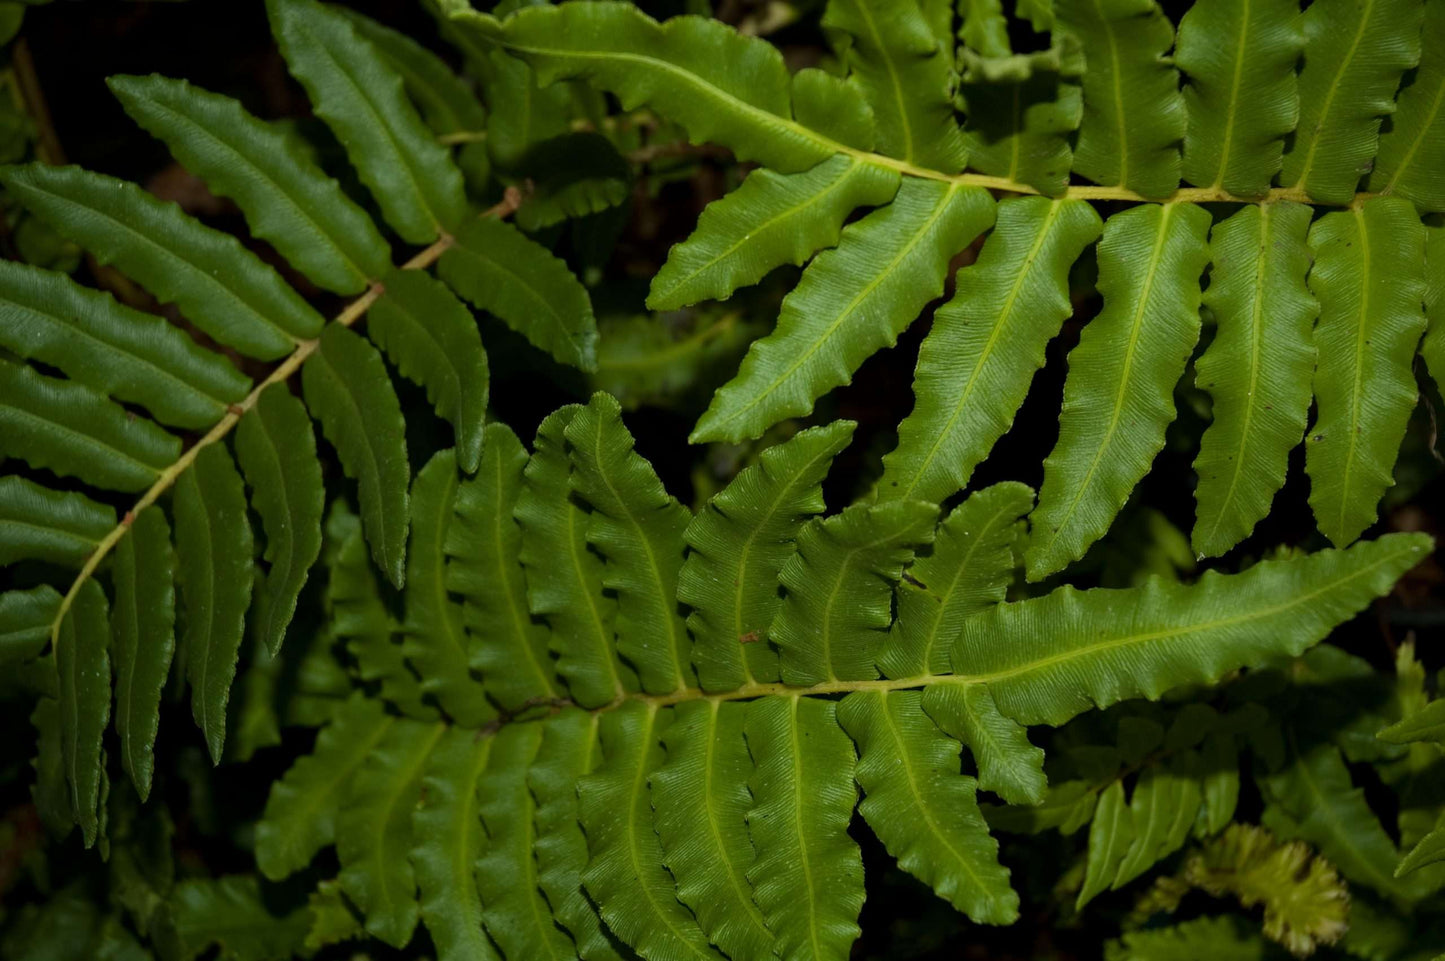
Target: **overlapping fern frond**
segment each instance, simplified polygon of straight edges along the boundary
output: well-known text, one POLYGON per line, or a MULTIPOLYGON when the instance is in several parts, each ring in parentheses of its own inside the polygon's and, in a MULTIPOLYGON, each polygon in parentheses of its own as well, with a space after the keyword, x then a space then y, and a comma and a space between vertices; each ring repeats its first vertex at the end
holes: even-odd
MULTIPOLYGON (((0 636, 17 662, 53 646, 54 706, 36 713, 56 725, 69 796, 53 821, 74 820, 94 844, 103 814, 102 736, 113 714, 122 764, 143 799, 149 790, 161 692, 173 667, 185 671, 195 716, 215 761, 222 756, 233 676, 247 627, 274 658, 322 545, 323 477, 314 422, 358 488, 362 524, 376 565, 398 587, 408 579, 407 532, 441 543, 440 518, 412 514, 410 487, 422 510, 434 504, 432 475, 410 476, 402 411, 385 362, 424 388, 438 415, 455 426, 457 466, 469 474, 481 465, 489 368, 471 305, 496 315, 564 364, 595 366, 595 326, 586 292, 559 259, 502 220, 513 203, 482 210, 469 200, 457 160, 476 178, 487 173, 476 157, 436 142, 461 123, 484 124, 485 109, 439 59, 384 28, 308 0, 274 0, 267 6, 282 53, 381 211, 378 224, 283 130, 253 116, 231 99, 161 76, 112 78, 110 87, 132 117, 215 192, 236 202, 252 230, 314 287, 350 299, 329 322, 272 267, 239 243, 130 184, 72 167, 20 166, 0 172, 8 191, 48 225, 174 308, 203 338, 55 273, 13 263, 0 263, 0 455, 31 469, 0 478, 0 562, 38 561, 78 571, 65 595, 45 585, 0 596, 0 636), (112 502, 140 493, 119 518, 112 502), (393 248, 412 253, 397 267, 393 248)), ((412 578, 441 597, 408 630, 459 623, 434 572, 412 570, 412 578)), ((457 718, 485 720, 445 692, 437 692, 457 718)), ((363 670, 371 669, 364 635, 356 639, 363 670)))
POLYGON ((1201 336, 1201 297, 1215 335, 1195 368, 1195 382, 1213 398, 1213 418, 1196 460, 1198 512, 1192 540, 1199 555, 1219 555, 1249 535, 1284 482, 1288 455, 1307 434, 1306 465, 1319 530, 1343 547, 1372 525, 1417 395, 1411 363, 1418 349, 1437 380, 1445 374, 1439 318, 1422 344, 1427 318, 1442 308, 1426 255, 1445 250, 1429 215, 1445 212, 1444 8, 1433 2, 1261 4, 1200 0, 1175 29, 1152 0, 1031 5, 1020 13, 1052 38, 1047 53, 1013 54, 999 5, 965 4, 959 37, 915 0, 829 3, 822 23, 838 53, 837 73, 808 69, 789 75, 776 48, 711 21, 681 16, 659 24, 627 4, 561 3, 491 17, 446 0, 456 26, 476 43, 524 59, 544 81, 580 80, 683 125, 694 142, 715 142, 760 165, 735 192, 713 203, 653 281, 649 303, 660 310, 727 296, 783 264, 807 265, 769 335, 754 342, 736 377, 718 392, 692 434, 696 441, 753 439, 781 420, 804 415, 943 295, 951 261, 983 238, 976 262, 961 269, 919 350, 912 411, 885 461, 877 499, 941 501, 959 491, 1013 421, 1049 343, 1071 313, 1069 270, 1095 242, 1102 307, 1070 355, 1058 437, 1033 514, 1027 573, 1038 580, 1076 560, 1103 534, 1163 445, 1178 383, 1201 336), (1103 221, 1091 200, 1134 203, 1103 221))
MULTIPOLYGON (((374 936, 400 947, 425 923, 443 958, 617 957, 624 945, 644 957, 847 958, 864 895, 859 849, 848 833, 855 807, 902 867, 977 922, 1012 922, 1019 905, 976 795, 982 787, 1020 805, 1014 817, 1136 824, 1091 858, 1085 900, 1100 886, 1125 883, 1186 842, 1201 810, 1212 834, 1232 820, 1240 741, 1258 726, 1260 709, 1185 711, 1171 728, 1139 725, 1117 761, 1145 771, 1126 807, 1118 774, 1108 790, 1063 778, 1050 787, 1028 726, 1058 726, 1091 709, 1201 683, 1298 654, 1387 588, 1429 548, 1428 538, 1404 534, 1317 554, 1263 562, 1241 574, 1121 590, 1059 591, 1028 601, 999 603, 1019 561, 1015 547, 1032 492, 1012 483, 971 496, 940 521, 936 507, 913 500, 857 505, 824 517, 819 486, 853 425, 808 429, 773 447, 693 515, 664 492, 649 464, 634 452, 616 400, 600 393, 543 421, 530 457, 507 427, 489 426, 482 467, 468 479, 443 452, 417 477, 411 563, 444 569, 458 600, 447 620, 420 576, 407 583, 404 629, 376 610, 377 641, 400 654, 373 695, 355 695, 275 789, 257 833, 258 864, 275 881, 303 868, 324 845, 336 845, 341 887, 374 936), (446 706, 443 724, 387 684, 415 677, 446 706), (506 710, 489 720, 459 716, 481 691, 506 710), (420 521, 454 512, 445 542, 420 521), (1072 793, 1091 810, 1064 814, 1056 796, 1072 793)), ((356 621, 333 600, 334 636, 355 637, 356 621)), ((355 606, 353 564, 335 553, 355 606)))

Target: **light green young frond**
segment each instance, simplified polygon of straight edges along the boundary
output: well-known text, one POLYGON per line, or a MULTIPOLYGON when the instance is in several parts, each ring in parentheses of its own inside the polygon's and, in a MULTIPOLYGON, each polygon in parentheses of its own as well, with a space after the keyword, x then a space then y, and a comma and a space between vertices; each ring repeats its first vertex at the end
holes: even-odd
POLYGON ((524 470, 522 487, 513 514, 522 529, 520 560, 525 571, 528 605, 532 614, 544 618, 550 628, 549 645, 558 675, 566 682, 570 697, 582 707, 597 708, 638 687, 635 674, 617 658, 614 642, 615 598, 603 594, 603 562, 587 545, 588 515, 572 498, 572 465, 563 432, 581 407, 573 404, 550 414, 538 428, 533 453, 524 470))
POLYGON ((466 530, 454 520, 458 486, 455 456, 448 450, 437 453, 415 477, 410 498, 413 516, 407 585, 404 594, 406 613, 403 626, 405 655, 421 677, 422 690, 434 697, 443 710, 461 727, 476 728, 498 716, 487 698, 483 684, 468 673, 474 646, 464 626, 463 604, 452 599, 448 589, 460 579, 462 563, 449 561, 444 547, 452 533, 466 530))
POLYGON ((251 598, 253 575, 253 537, 247 516, 247 503, 242 480, 225 445, 213 444, 201 449, 193 465, 177 480, 174 506, 178 580, 185 613, 185 631, 180 641, 190 686, 193 718, 203 731, 213 764, 220 764, 226 732, 226 712, 251 598))
POLYGON ((1385 591, 1431 547, 1428 537, 1394 534, 1344 550, 1326 550, 1297 559, 1263 561, 1241 574, 1205 573, 1196 584, 1184 585, 1153 578, 1137 589, 1078 591, 1066 586, 1043 597, 1001 606, 964 621, 951 653, 954 672, 988 687, 1003 714, 1022 724, 1059 724, 1092 707, 1105 707, 1131 697, 1157 698, 1169 689, 1191 683, 1212 683, 1229 671, 1285 653, 1298 654, 1385 591))
POLYGON ((976 781, 959 773, 959 744, 944 734, 923 714, 918 691, 855 692, 838 704, 838 720, 858 744, 859 757, 855 776, 866 794, 858 809, 902 867, 932 887, 936 893, 980 923, 1009 924, 1018 918, 1018 895, 1009 887, 1009 872, 997 860, 998 844, 989 833, 975 798, 976 781))
POLYGON ((357 294, 391 265, 390 250, 368 216, 281 131, 249 114, 239 102, 179 80, 155 76, 111 76, 106 83, 135 121, 164 142, 189 172, 204 179, 210 192, 233 199, 245 214, 252 233, 270 242, 295 268, 318 285, 341 294, 357 294))
POLYGON ((800 284, 784 301, 775 333, 753 343, 736 378, 720 389, 690 437, 692 442, 756 438, 777 421, 810 413, 816 400, 833 388, 847 383, 866 357, 894 343, 899 333, 915 320, 926 305, 942 293, 949 260, 994 222, 994 202, 983 189, 912 178, 903 183, 892 203, 844 229, 839 246, 818 256, 804 273, 800 284))
POLYGON ((323 434, 335 449, 346 474, 357 482, 362 520, 375 562, 391 583, 399 587, 404 583, 410 469, 407 457, 404 419, 398 399, 379 352, 363 338, 341 325, 331 324, 324 331, 319 347, 302 366, 303 395, 312 416, 320 422, 323 434))
POLYGON ((1208 257, 1206 235, 1211 218, 1204 209, 1189 204, 1142 205, 1111 217, 1099 246, 1099 286, 1105 305, 1088 325, 1070 356, 1057 444, 1047 460, 1038 507, 1031 516, 1033 536, 1026 556, 1029 580, 1038 580, 1076 560, 1103 534, 1163 446, 1166 426, 1174 419, 1173 392, 1199 334, 1200 279, 1208 257))
POLYGON ((120 742, 120 759, 142 802, 149 797, 154 763, 152 751, 157 735, 162 691, 168 677, 175 648, 175 587, 176 560, 168 524, 160 507, 150 507, 135 516, 128 534, 116 545, 113 572, 114 605, 111 614, 111 653, 115 676, 115 729, 120 742))
POLYGON ((458 462, 466 473, 475 473, 481 454, 489 390, 489 367, 475 318, 446 286, 419 270, 395 270, 382 277, 385 293, 368 312, 367 334, 383 349, 402 375, 423 387, 437 414, 450 422, 455 430, 458 462))
POLYGON ((267 0, 267 8, 276 40, 291 72, 308 91, 317 115, 326 122, 347 151, 349 159, 377 201, 388 224, 408 243, 427 244, 457 225, 466 213, 462 179, 445 146, 437 144, 404 93, 402 78, 389 68, 371 42, 360 35, 347 17, 313 0, 267 0))
POLYGON ((884 458, 884 475, 878 487, 880 499, 915 498, 937 502, 965 487, 972 471, 1009 427, 1028 390, 1034 372, 1044 365, 1046 346, 1072 311, 1068 286, 1069 269, 1087 246, 1098 237, 1102 223, 1090 205, 1082 201, 1021 198, 998 203, 998 220, 974 264, 958 272, 954 297, 936 312, 931 330, 922 343, 914 379, 915 409, 899 426, 899 446, 884 458))
POLYGON ((1350 543, 1375 521, 1377 503, 1394 481, 1393 466, 1418 394, 1411 363, 1425 325, 1425 231, 1410 202, 1397 198, 1376 198, 1355 209, 1327 214, 1310 227, 1309 241, 1315 260, 1308 282, 1321 307, 1314 337, 1318 358, 1314 385, 1318 414, 1307 436, 1306 469, 1311 480, 1310 503, 1320 530, 1338 547, 1350 543))
POLYGON ((633 439, 621 419, 619 405, 611 396, 599 393, 573 416, 564 433, 572 448, 572 490, 592 507, 586 538, 605 558, 602 585, 617 595, 618 606, 616 618, 617 650, 637 671, 643 691, 666 694, 695 684, 691 652, 692 644, 676 599, 678 578, 685 548, 683 533, 693 516, 666 491, 649 463, 633 450, 633 439))
POLYGON ((487 836, 476 864, 476 877, 486 929, 505 957, 558 961, 577 957, 572 941, 553 921, 539 884, 533 850, 535 802, 527 787, 527 770, 536 758, 544 730, 535 724, 505 726, 494 735, 486 774, 478 781, 479 808, 487 836))
POLYGON ((663 850, 654 827, 647 775, 658 767, 663 756, 660 741, 672 719, 671 709, 634 701, 599 716, 603 763, 578 781, 579 812, 591 857, 581 876, 588 892, 611 931, 643 957, 656 961, 692 958, 715 960, 725 957, 712 948, 691 912, 677 898, 673 878, 664 866, 663 850))
POLYGON ((897 616, 876 663, 885 677, 904 678, 949 671, 949 640, 955 635, 963 619, 1003 600, 1015 573, 1014 547, 1023 532, 1022 518, 1033 505, 1033 491, 1021 483, 1005 482, 971 495, 940 524, 930 552, 914 561, 896 592, 897 616))
POLYGON ((740 160, 757 160, 784 173, 809 168, 837 151, 833 141, 793 121, 789 76, 778 48, 760 39, 742 35, 717 21, 690 16, 674 17, 660 24, 629 4, 524 7, 501 21, 470 9, 465 0, 442 0, 442 6, 468 35, 528 61, 544 84, 563 79, 581 79, 617 95, 625 111, 647 106, 680 123, 695 143, 714 142, 732 149, 740 160))
POLYGON ((1312 210, 1302 205, 1282 202, 1243 208, 1214 226, 1210 240, 1211 272, 1203 300, 1216 322, 1215 338, 1196 364, 1196 385, 1212 394, 1214 419, 1204 433, 1195 463, 1197 512, 1191 545, 1200 556, 1220 555, 1246 537, 1268 513, 1275 495, 1284 484, 1289 454, 1303 436, 1311 399, 1309 380, 1314 368, 1313 323, 1319 308, 1304 283, 1312 259, 1305 241, 1312 210))
POLYGON ((963 168, 968 153, 950 102, 953 65, 947 49, 943 48, 916 0, 829 0, 822 19, 823 29, 837 31, 843 36, 842 55, 851 68, 851 78, 870 104, 876 124, 878 151, 910 163, 952 174, 963 168))
POLYGON ((186 318, 216 341, 260 360, 274 360, 292 351, 298 339, 316 337, 325 322, 281 277, 231 235, 202 225, 172 203, 163 202, 131 183, 79 169, 34 164, 0 171, 0 180, 25 206, 61 234, 93 253, 101 264, 113 264, 164 302, 174 302, 186 318))
POLYGON ((1088 65, 1082 77, 1084 111, 1073 161, 1074 171, 1098 184, 1124 186, 1148 198, 1163 198, 1178 189, 1180 170, 1179 144, 1186 132, 1186 112, 1175 67, 1166 55, 1174 42, 1173 27, 1153 0, 1060 0, 1055 6, 1056 30, 1079 38, 1088 65))
POLYGON ((164 424, 193 429, 208 427, 223 416, 228 405, 244 398, 250 381, 222 357, 197 345, 189 336, 160 317, 128 308, 102 292, 83 287, 63 275, 8 260, 0 263, 0 345, 22 358, 55 367, 72 379, 121 401, 139 404, 164 424))
POLYGON ((1421 709, 1379 732, 1378 737, 1388 743, 1399 744, 1424 741, 1445 744, 1445 698, 1436 698, 1421 709))
POLYGON ((459 295, 478 308, 493 314, 557 361, 589 372, 596 369, 596 323, 587 291, 559 258, 512 226, 494 217, 475 218, 457 232, 455 242, 438 261, 438 275, 459 295))
POLYGON ((753 801, 747 785, 754 766, 743 734, 747 705, 702 699, 678 705, 664 737, 668 760, 649 777, 656 830, 663 845, 664 863, 676 879, 678 899, 692 910, 709 939, 733 959, 766 959, 776 952, 775 939, 754 899, 747 873, 756 856, 745 819, 753 801))
POLYGON ((677 586, 677 599, 691 608, 687 623, 694 636, 693 656, 701 687, 707 691, 734 689, 749 680, 777 681, 779 662, 766 637, 779 607, 778 573, 793 552, 794 540, 809 517, 823 511, 821 483, 834 458, 851 440, 854 423, 840 420, 828 426, 804 430, 786 442, 764 450, 757 463, 743 470, 699 512, 683 534, 689 549, 677 586))
POLYGON ((748 814, 749 829, 757 857, 748 873, 757 903, 777 941, 778 954, 784 958, 845 959, 859 932, 857 919, 864 900, 863 869, 859 848, 846 831, 858 798, 853 779, 856 755, 853 743, 838 724, 836 703, 793 695, 759 699, 748 704, 744 730, 756 766, 749 784, 755 802, 748 814))
POLYGON ((934 505, 916 501, 895 501, 877 505, 857 504, 836 515, 809 521, 797 535, 796 551, 783 566, 777 579, 786 592, 767 638, 780 649, 780 678, 789 685, 808 685, 836 679, 855 680, 877 677, 875 661, 883 651, 892 617, 893 587, 912 558, 916 546, 932 542, 938 510, 934 505))
POLYGON ((517 711, 534 701, 544 701, 559 695, 548 650, 548 635, 543 625, 533 622, 529 614, 524 573, 520 558, 522 532, 512 515, 522 486, 522 472, 528 456, 514 434, 504 424, 487 425, 481 464, 476 475, 457 489, 454 516, 437 524, 438 535, 444 530, 448 562, 444 585, 464 598, 464 618, 471 641, 470 665, 480 672, 488 693, 507 711, 517 711))
POLYGON ((147 489, 180 454, 180 440, 147 420, 130 416, 124 408, 78 382, 39 375, 33 368, 14 364, 0 358, 0 455, 21 459, 34 468, 46 468, 60 476, 70 476, 100 488, 130 492, 147 489))
POLYGON ((1419 28, 1425 6, 1417 0, 1371 0, 1365 4, 1349 0, 1327 0, 1311 3, 1302 17, 1307 44, 1299 80, 1300 114, 1293 141, 1285 155, 1280 180, 1283 185, 1301 187, 1315 202, 1349 204, 1363 175, 1368 173, 1376 150, 1382 117, 1393 112, 1395 94, 1403 72, 1419 63, 1421 51, 1419 28))
POLYGON ((846 218, 856 207, 886 204, 898 190, 899 175, 837 154, 805 172, 784 175, 765 168, 752 171, 739 188, 707 206, 699 218, 697 228, 687 240, 672 248, 664 265, 653 279, 646 306, 653 310, 671 310, 710 299, 725 300, 737 289, 755 284, 770 271, 785 264, 800 266, 819 250, 836 246, 846 218))
POLYGON ((0 565, 9 565, 24 560, 37 560, 78 568, 115 525, 115 513, 112 508, 98 503, 81 493, 54 491, 19 476, 0 476, 0 565))
POLYGON ((367 933, 399 949, 409 942, 419 916, 415 873, 408 856, 413 846, 413 814, 419 802, 428 756, 447 729, 443 724, 400 719, 390 725, 352 775, 344 792, 335 826, 335 844, 341 867, 339 878, 343 890, 365 917, 367 933))
POLYGON ((1412 78, 1398 93, 1398 110, 1392 115, 1389 129, 1382 132, 1367 187, 1370 191, 1401 196, 1411 201, 1423 212, 1445 212, 1445 121, 1442 110, 1445 106, 1445 3, 1426 0, 1419 65, 1412 78))
POLYGON ((473 731, 452 727, 445 732, 432 751, 423 776, 421 802, 412 817, 414 843, 409 854, 419 891, 421 916, 437 949, 439 961, 498 961, 499 956, 484 931, 476 879, 476 863, 485 834, 478 806, 478 785, 489 760, 493 739, 478 736, 473 731))
POLYGON ((325 492, 313 430, 306 409, 284 384, 274 384, 261 393, 255 406, 242 417, 236 431, 235 446, 242 473, 252 490, 252 505, 261 518, 266 541, 264 559, 270 567, 258 582, 252 615, 252 631, 263 640, 271 657, 277 654, 296 609, 298 597, 320 553, 325 492))
POLYGON ((313 752, 298 759, 282 778, 273 782, 264 812, 255 829, 255 850, 258 867, 265 877, 276 882, 305 867, 319 850, 335 842, 338 813, 353 775, 397 720, 386 713, 382 701, 357 694, 338 710, 331 722, 320 731, 313 752))
POLYGON ((1281 166, 1285 137, 1295 130, 1300 112, 1296 66, 1306 42, 1297 0, 1198 0, 1180 21, 1175 61, 1188 79, 1183 94, 1187 115, 1182 164, 1183 179, 1202 187, 1219 186, 1238 196, 1250 197, 1266 195, 1281 166))
POLYGON ((59 748, 66 783, 69 788, 69 820, 81 827, 86 848, 94 846, 98 838, 103 842, 103 794, 107 791, 102 738, 110 718, 111 687, 110 638, 106 597, 94 579, 83 583, 60 624, 54 643, 54 660, 58 684, 59 748))

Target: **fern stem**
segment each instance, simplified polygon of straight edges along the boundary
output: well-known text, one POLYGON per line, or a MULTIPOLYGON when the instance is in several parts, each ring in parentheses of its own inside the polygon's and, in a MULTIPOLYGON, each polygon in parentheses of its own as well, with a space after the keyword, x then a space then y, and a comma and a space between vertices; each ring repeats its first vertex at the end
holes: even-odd
MULTIPOLYGON (((135 517, 158 500, 193 463, 202 449, 225 438, 245 414, 255 406, 262 392, 274 384, 284 382, 297 372, 319 345, 318 338, 299 341, 295 349, 239 403, 231 405, 227 413, 202 437, 165 470, 91 553, 60 603, 50 630, 52 645, 57 641, 59 630, 81 587, 93 575, 110 552, 128 531, 135 517)), ((352 301, 330 321, 348 328, 361 318, 385 292, 384 285, 374 280, 366 291, 352 301)), ((444 232, 439 239, 403 263, 403 269, 422 270, 429 268, 454 244, 454 237, 444 232)), ((522 195, 514 188, 509 188, 502 201, 483 212, 478 216, 506 218, 522 203, 522 195)))

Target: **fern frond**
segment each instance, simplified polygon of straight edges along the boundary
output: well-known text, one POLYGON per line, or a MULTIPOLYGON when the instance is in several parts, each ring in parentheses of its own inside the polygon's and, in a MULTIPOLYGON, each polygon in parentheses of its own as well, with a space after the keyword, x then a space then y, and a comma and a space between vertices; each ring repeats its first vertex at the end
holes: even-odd
POLYGON ((111 690, 109 653, 110 635, 106 597, 96 582, 87 580, 62 620, 54 645, 54 663, 58 682, 59 752, 69 793, 70 819, 81 827, 86 847, 92 847, 103 832, 102 796, 108 789, 102 755, 102 738, 110 717, 111 690))
POLYGON ((924 690, 921 705, 942 731, 967 746, 978 770, 978 783, 981 788, 992 791, 1011 804, 1041 805, 1047 803, 1048 787, 1043 768, 1044 753, 1030 743, 1025 727, 1000 712, 986 686, 931 685, 924 690))
POLYGON ((1309 284, 1321 307, 1314 338, 1319 357, 1314 380, 1319 413, 1308 434, 1306 469, 1311 479, 1310 503, 1321 531, 1337 546, 1351 542, 1375 520, 1378 499, 1393 482, 1393 464, 1418 395, 1410 361, 1424 328, 1424 229, 1407 200, 1378 197, 1353 210, 1327 214, 1310 228, 1310 244, 1315 257, 1309 284))
POLYGON ((1445 389, 1445 272, 1440 269, 1440 265, 1445 264, 1445 229, 1438 226, 1426 226, 1427 261, 1425 303, 1429 327, 1420 347, 1420 354, 1438 389, 1445 389))
POLYGON ((115 728, 121 744, 120 759, 142 802, 149 797, 154 764, 152 751, 159 727, 160 700, 175 650, 175 558, 169 526, 160 508, 151 507, 138 514, 131 523, 129 534, 116 546, 113 573, 114 605, 111 616, 111 652, 115 674, 115 728))
POLYGON ((677 599, 691 608, 687 623, 694 637, 693 656, 701 688, 708 691, 735 688, 746 682, 778 680, 778 658, 764 637, 781 603, 777 588, 778 573, 793 552, 794 542, 809 516, 822 512, 821 482, 834 458, 851 439, 854 424, 841 420, 829 426, 802 431, 787 442, 766 449, 756 463, 742 471, 699 512, 684 532, 689 551, 678 580, 677 599))
POLYGON ((153 74, 149 77, 117 76, 109 78, 107 84, 134 120, 163 141, 189 172, 204 179, 212 193, 231 198, 245 214, 252 233, 270 242, 292 265, 319 286, 341 294, 357 294, 390 266, 390 250, 368 216, 342 192, 338 184, 315 166, 286 134, 249 114, 238 102, 187 83, 153 74))
POLYGON ((115 511, 79 493, 53 491, 19 476, 0 477, 0 564, 9 564, 28 559, 39 560, 78 568, 115 524, 115 511))
POLYGON ((736 379, 720 389, 690 437, 695 442, 709 440, 737 441, 757 436, 781 419, 810 413, 817 398, 848 381, 867 355, 893 344, 899 333, 915 319, 928 302, 942 293, 949 259, 993 223, 994 205, 986 191, 911 178, 901 185, 892 203, 844 230, 838 247, 821 254, 804 273, 800 286, 785 299, 776 332, 753 343, 736 379))
POLYGON ((1105 961, 1195 961, 1206 958, 1231 959, 1235 961, 1266 961, 1268 943, 1256 933, 1249 931, 1243 921, 1233 916, 1199 917, 1174 926, 1126 932, 1120 940, 1108 942, 1105 947, 1105 961))
POLYGON ((1027 553, 1029 579, 1038 580, 1076 560, 1105 531, 1164 443, 1164 432, 1174 413, 1173 392, 1199 334, 1200 277, 1207 262, 1206 234, 1210 218, 1201 207, 1171 204, 1139 206, 1109 219, 1099 249, 1099 287, 1104 297, 1104 309, 1084 330, 1078 346, 1070 353, 1058 442, 1046 462, 1038 509, 1030 517, 1035 532, 1027 553))
POLYGON ((0 662, 7 665, 22 662, 39 655, 49 639, 50 627, 59 608, 60 594, 47 585, 42 585, 26 590, 11 590, 0 594, 0 662))
POLYGON ((1392 113, 1390 128, 1381 132, 1378 151, 1369 174, 1368 188, 1371 192, 1397 195, 1412 201, 1421 212, 1443 212, 1445 209, 1445 125, 1440 122, 1442 108, 1445 104, 1445 52, 1438 41, 1445 35, 1445 6, 1428 1, 1424 6, 1424 20, 1421 36, 1421 55, 1412 79, 1399 93, 1396 112, 1392 113))
POLYGON ((258 879, 251 875, 233 875, 215 879, 194 879, 178 882, 167 903, 177 944, 184 957, 195 957, 218 944, 224 956, 260 961, 295 956, 300 950, 310 923, 307 909, 297 909, 282 917, 272 914, 265 905, 258 879))

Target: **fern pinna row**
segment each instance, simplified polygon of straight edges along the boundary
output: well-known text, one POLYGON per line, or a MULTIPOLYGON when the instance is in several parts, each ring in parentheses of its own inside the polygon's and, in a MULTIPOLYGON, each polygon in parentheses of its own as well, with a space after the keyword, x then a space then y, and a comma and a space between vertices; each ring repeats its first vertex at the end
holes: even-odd
POLYGON ((338 538, 328 591, 331 637, 351 651, 373 685, 342 703, 314 747, 275 785, 255 838, 258 866, 273 881, 306 867, 321 848, 335 844, 339 884, 372 935, 399 948, 423 921, 442 958, 618 957, 625 945, 644 957, 847 958, 864 896, 860 850, 848 833, 855 806, 901 866, 977 922, 1013 922, 1019 904, 975 796, 983 788, 1012 803, 1013 820, 1047 818, 1070 793, 1074 823, 1109 824, 1110 841, 1092 844, 1081 903, 1111 884, 1122 885, 1184 845, 1192 829, 1207 837, 1229 824, 1233 811, 1214 788, 1191 799, 1166 795, 1188 770, 1216 782, 1238 771, 1236 736, 1259 727, 1259 705, 1216 721, 1190 711, 1168 738, 1181 749, 1133 789, 1137 823, 1127 834, 1108 805, 1124 803, 1120 778, 1086 811, 1077 779, 1050 785, 1027 725, 1058 726, 1091 709, 1217 680, 1241 667, 1262 667, 1299 653, 1387 588, 1431 547, 1427 537, 1395 534, 1345 550, 1262 562, 1241 575, 1206 574, 1197 584, 1079 592, 1067 587, 1033 600, 1003 604, 1032 491, 1014 482, 984 489, 948 513, 911 499, 858 505, 822 518, 821 480, 853 431, 849 421, 803 431, 766 451, 694 515, 667 494, 621 422, 616 400, 599 392, 588 405, 563 408, 542 422, 530 457, 508 427, 490 424, 476 477, 459 477, 452 452, 439 453, 414 481, 411 564, 400 625, 388 615, 353 525, 332 522, 338 538), (961 773, 960 747, 967 746, 977 777, 961 773))
MULTIPOLYGON (((1029 4, 1033 26, 1053 36, 1049 54, 1012 54, 998 4, 964 4, 957 61, 948 4, 830 2, 824 17, 848 77, 807 69, 789 77, 775 48, 714 22, 682 17, 658 24, 626 4, 561 4, 494 19, 450 1, 462 27, 529 62, 544 80, 579 78, 682 124, 694 140, 720 143, 763 167, 710 209, 653 281, 649 304, 660 310, 728 296, 779 265, 810 262, 769 335, 759 340, 695 427, 694 440, 744 440, 789 417, 803 416, 943 293, 950 261, 986 233, 975 263, 959 272, 953 297, 938 309, 917 361, 915 401, 877 487, 880 499, 941 499, 960 489, 1012 421, 1049 342, 1070 315, 1069 269, 1095 240, 1103 308, 1070 355, 1057 446, 1048 461, 1027 555, 1032 580, 1060 570, 1102 535, 1160 449, 1174 412, 1173 391, 1200 336, 1200 292, 1216 331, 1195 372, 1215 408, 1199 454, 1195 551, 1215 556, 1241 541, 1267 513, 1315 402, 1305 456, 1319 530, 1342 546, 1372 524, 1417 395, 1411 363, 1439 294, 1438 270, 1426 272, 1427 247, 1441 259, 1440 231, 1419 216, 1445 211, 1445 125, 1438 120, 1445 82, 1445 8, 1436 2, 1320 3, 1197 2, 1175 30, 1153 2, 1029 4), (1088 200, 1150 201, 1101 219, 1088 200), (1101 186, 1069 186, 1070 172, 1101 186)), ((1445 344, 1437 328, 1420 349, 1436 378, 1445 377, 1445 344)))

